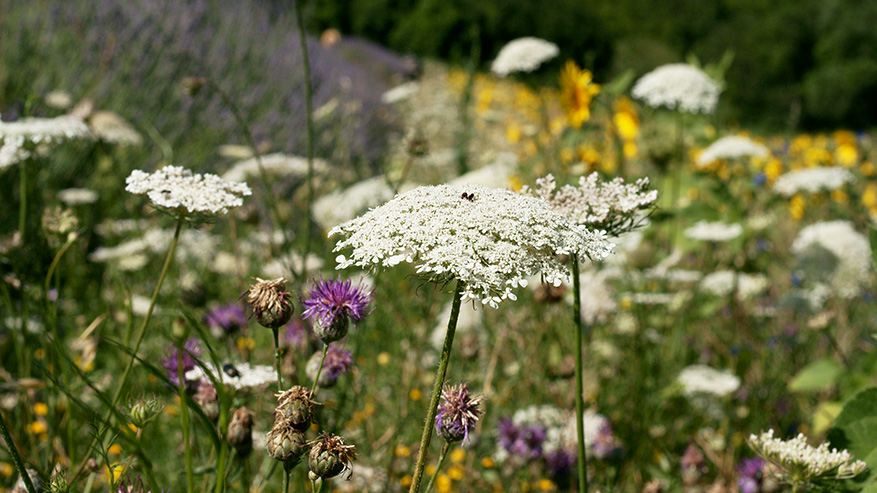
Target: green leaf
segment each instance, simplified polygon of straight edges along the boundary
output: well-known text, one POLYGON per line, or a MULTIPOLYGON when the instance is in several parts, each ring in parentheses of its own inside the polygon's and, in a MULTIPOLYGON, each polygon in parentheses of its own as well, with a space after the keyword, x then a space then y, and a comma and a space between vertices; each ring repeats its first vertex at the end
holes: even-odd
POLYGON ((812 420, 812 432, 816 435, 821 435, 830 428, 838 414, 842 411, 843 407, 842 403, 834 401, 821 402, 814 413, 812 420))
POLYGON ((856 459, 865 461, 871 469, 877 468, 877 417, 877 389, 873 387, 860 392, 847 402, 835 421, 835 426, 829 432, 827 437, 832 446, 839 449, 844 448, 850 451, 856 459))
POLYGON ((824 390, 834 384, 837 379, 843 372, 842 366, 830 358, 826 357, 812 362, 799 371, 789 384, 789 390, 793 392, 804 392, 824 390))

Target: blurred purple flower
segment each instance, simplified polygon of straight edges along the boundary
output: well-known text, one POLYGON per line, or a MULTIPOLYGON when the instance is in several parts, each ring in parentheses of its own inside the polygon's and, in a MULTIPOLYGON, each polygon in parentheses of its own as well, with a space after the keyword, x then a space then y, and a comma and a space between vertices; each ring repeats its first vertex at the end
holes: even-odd
POLYGON ((574 452, 559 449, 546 455, 546 463, 553 478, 564 477, 572 474, 577 458, 574 452))
POLYGON ((542 455, 542 445, 546 438, 546 430, 538 426, 534 425, 523 427, 519 427, 514 424, 510 418, 502 418, 498 424, 500 445, 504 447, 509 453, 530 459, 536 459, 542 455))
POLYGON ((225 335, 229 335, 236 332, 247 324, 247 318, 243 307, 237 303, 227 304, 215 308, 205 315, 204 320, 210 328, 225 335))
MULTIPOLYGON (((167 377, 175 386, 179 386, 178 367, 180 355, 178 349, 172 344, 168 344, 166 351, 166 355, 162 361, 162 365, 167 372, 167 377)), ((201 352, 201 348, 199 340, 195 338, 190 338, 185 342, 184 347, 185 350, 182 355, 183 373, 188 372, 196 367, 195 359, 191 356, 200 356, 201 352)), ((187 386, 196 383, 196 381, 186 381, 187 386)))
POLYGON ((297 318, 293 318, 285 327, 283 334, 283 340, 293 347, 301 348, 307 346, 312 332, 307 325, 297 318))
POLYGON ((600 429, 595 439, 593 446, 593 456, 597 459, 604 459, 612 456, 620 452, 620 448, 614 434, 611 426, 607 420, 600 429))
POLYGON ((760 481, 762 476, 761 472, 765 462, 759 458, 743 459, 738 466, 738 471, 740 475, 737 483, 741 493, 757 493, 760 488, 760 481))

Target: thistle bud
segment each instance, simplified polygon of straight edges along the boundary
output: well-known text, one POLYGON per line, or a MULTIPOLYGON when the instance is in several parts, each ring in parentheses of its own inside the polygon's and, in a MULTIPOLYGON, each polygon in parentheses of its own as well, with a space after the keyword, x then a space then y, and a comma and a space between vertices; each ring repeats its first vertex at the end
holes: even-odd
POLYGON ((343 438, 333 435, 325 435, 312 443, 308 461, 310 472, 324 479, 333 477, 339 474, 351 465, 356 456, 356 451, 355 446, 345 444, 343 438))
POLYGON ((164 407, 159 400, 154 397, 145 398, 141 397, 128 404, 128 415, 132 424, 138 428, 143 428, 153 419, 160 414, 164 407))
POLYGON ((437 433, 450 443, 461 441, 468 444, 470 431, 474 430, 476 424, 483 412, 481 404, 483 399, 479 396, 473 397, 469 391, 468 383, 461 383, 453 386, 447 385, 442 389, 442 401, 439 405, 435 424, 437 433))
POLYGON ((304 435, 285 422, 275 422, 274 427, 268 432, 266 448, 270 456, 279 461, 284 462, 298 462, 307 450, 307 444, 304 435))
POLYGON ((216 390, 210 382, 203 378, 198 386, 198 390, 193 398, 202 408, 205 414, 211 421, 216 422, 219 416, 219 404, 216 390))
POLYGON ((345 316, 338 316, 325 323, 318 323, 314 329, 314 334, 326 344, 340 340, 347 335, 349 327, 349 319, 345 316))
POLYGON ((239 455, 244 456, 248 455, 252 449, 252 444, 253 412, 245 407, 241 407, 235 411, 228 427, 227 434, 227 442, 236 450, 239 455))
POLYGON ((305 431, 310 425, 312 420, 314 407, 316 402, 312 400, 313 394, 309 389, 301 386, 293 386, 288 390, 278 395, 278 405, 276 411, 275 422, 284 423, 299 431, 305 431))
POLYGON ((60 465, 56 465, 56 466, 52 473, 49 484, 49 493, 69 493, 69 486, 68 475, 65 470, 61 469, 60 465))
POLYGON ((259 324, 267 328, 276 329, 286 324, 293 313, 293 307, 291 303, 291 294, 284 289, 286 281, 283 277, 273 280, 267 280, 257 279, 257 283, 251 286, 248 292, 248 303, 252 306, 254 314, 259 324))

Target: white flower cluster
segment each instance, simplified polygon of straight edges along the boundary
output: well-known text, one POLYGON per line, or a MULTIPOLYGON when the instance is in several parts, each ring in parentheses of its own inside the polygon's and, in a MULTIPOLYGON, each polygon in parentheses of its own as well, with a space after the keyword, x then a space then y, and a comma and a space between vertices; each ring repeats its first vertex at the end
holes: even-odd
POLYGON ((705 291, 717 296, 729 296, 736 289, 736 296, 742 300, 748 300, 759 294, 767 288, 769 282, 766 276, 758 274, 739 273, 731 270, 719 270, 711 273, 705 276, 701 281, 700 287, 705 291))
POLYGON ((93 204, 98 200, 98 193, 92 190, 83 188, 70 188, 59 191, 57 195, 59 200, 69 206, 93 204))
POLYGON ((344 475, 345 481, 335 481, 332 489, 345 493, 381 493, 387 491, 387 486, 390 482, 386 471, 380 468, 368 466, 357 461, 350 464, 349 473, 344 475))
MULTIPOLYGON (((229 371, 225 371, 221 368, 212 368, 211 371, 215 376, 227 385, 238 390, 256 389, 277 382, 277 376, 276 371, 273 367, 265 365, 258 365, 250 366, 247 362, 233 364, 234 372, 229 371)), ((208 378, 204 371, 200 366, 197 366, 185 374, 185 379, 191 381, 196 381, 208 378)))
POLYGON ((683 388, 683 394, 687 396, 712 395, 719 397, 724 397, 734 392, 739 388, 741 383, 740 378, 729 371, 721 371, 705 365, 698 364, 689 366, 683 369, 677 377, 677 382, 681 384, 683 388))
POLYGON ((513 40, 504 45, 491 65, 491 72, 500 77, 505 77, 514 72, 532 72, 545 62, 558 56, 559 52, 557 45, 545 40, 533 37, 524 37, 513 40))
POLYGON ((837 167, 812 167, 788 172, 778 177, 773 187, 776 192, 785 197, 790 197, 800 192, 815 193, 822 191, 829 191, 838 189, 848 183, 852 183, 856 180, 854 176, 848 169, 837 167))
POLYGON ((860 287, 869 281, 872 262, 872 252, 868 238, 855 230, 851 222, 838 220, 815 223, 801 230, 792 245, 791 249, 793 253, 800 254, 804 252, 812 245, 817 245, 830 251, 838 260, 838 264, 831 278, 831 286, 841 298, 854 298, 860 291, 860 287))
POLYGON ((636 212, 649 208, 657 199, 657 190, 649 190, 649 178, 638 179, 634 184, 625 184, 623 178, 619 177, 607 182, 600 181, 599 173, 595 172, 587 177, 583 176, 579 178, 578 186, 565 185, 559 189, 552 174, 536 180, 536 188, 523 187, 521 193, 525 195, 533 195, 547 200, 555 210, 579 225, 608 230, 608 234, 616 236, 627 231, 634 224, 636 212))
POLYGON ((712 114, 717 104, 720 90, 716 83, 700 70, 690 65, 681 63, 663 65, 646 74, 637 81, 632 90, 632 96, 637 99, 654 108, 663 107, 688 113, 697 113, 712 114))
POLYGON ((120 116, 112 112, 106 111, 98 111, 93 114, 89 120, 89 124, 95 135, 105 142, 122 146, 137 146, 141 145, 143 140, 141 134, 120 116))
POLYGON ((388 183, 386 178, 382 176, 377 176, 359 182, 343 190, 328 194, 315 201, 312 208, 314 219, 323 229, 328 229, 338 224, 352 219, 366 209, 377 206, 393 198, 394 194, 392 188, 388 183))
POLYGON ((749 444, 757 454, 780 468, 790 481, 807 482, 819 480, 853 478, 867 469, 866 463, 860 460, 853 461, 852 455, 846 450, 829 449, 829 443, 823 443, 815 448, 808 444, 805 435, 799 434, 795 439, 783 440, 775 437, 772 429, 758 435, 752 434, 749 438, 749 444))
POLYGON ((151 174, 135 169, 126 180, 126 191, 139 195, 146 194, 156 206, 169 209, 181 209, 189 213, 206 214, 224 214, 232 207, 243 205, 242 197, 251 195, 251 189, 244 183, 226 181, 213 174, 194 174, 189 170, 182 167, 169 165, 151 174))
POLYGON ((420 89, 420 83, 415 81, 411 81, 396 86, 383 93, 380 98, 383 103, 392 105, 406 100, 415 95, 420 89))
POLYGON ((736 159, 744 157, 766 157, 768 154, 768 149, 762 145, 745 136, 726 136, 714 142, 701 152, 697 158, 696 163, 699 168, 703 168, 713 162, 722 159, 736 159))
POLYGON ((684 235, 689 238, 702 241, 721 242, 729 241, 739 236, 743 231, 742 225, 737 223, 729 224, 721 222, 714 222, 701 221, 683 231, 684 235))
POLYGON ((337 258, 339 270, 354 265, 369 268, 381 265, 387 267, 404 262, 416 263, 417 272, 444 278, 456 278, 464 283, 463 297, 467 300, 480 299, 482 303, 496 307, 504 299, 516 299, 512 289, 527 286, 527 277, 540 271, 548 282, 558 285, 570 275, 566 266, 557 259, 557 255, 577 252, 594 260, 603 260, 613 248, 602 232, 594 232, 578 227, 556 212, 542 199, 523 196, 515 192, 472 185, 462 186, 440 185, 420 187, 403 194, 357 218, 335 227, 329 232, 329 236, 344 235, 334 251, 353 248, 350 258, 341 255, 337 258))
POLYGON ((89 137, 91 134, 87 125, 79 118, 65 115, 53 118, 22 118, 13 122, 0 122, 0 137, 4 142, 11 137, 18 137, 35 144, 46 143, 55 143, 63 140, 89 137))
POLYGON ((0 136, 2 139, 2 145, 0 145, 0 170, 18 163, 28 158, 31 154, 24 147, 26 141, 25 137, 21 135, 15 136, 0 136))
MULTIPOLYGON (((308 175, 308 162, 306 158, 280 153, 273 153, 260 156, 262 166, 267 173, 282 175, 290 175, 294 177, 303 177, 308 175)), ((260 177, 259 163, 254 156, 236 163, 232 168, 222 175, 222 179, 230 181, 244 181, 251 176, 260 177)), ((321 159, 314 159, 314 173, 325 174, 328 170, 328 163, 321 159)))

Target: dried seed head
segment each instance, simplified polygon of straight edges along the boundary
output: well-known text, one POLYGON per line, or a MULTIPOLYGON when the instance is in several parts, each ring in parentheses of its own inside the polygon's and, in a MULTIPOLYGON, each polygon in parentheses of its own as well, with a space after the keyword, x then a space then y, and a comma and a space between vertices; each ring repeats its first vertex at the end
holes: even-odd
POLYGON ((309 467, 310 471, 319 477, 324 479, 333 477, 350 467, 351 463, 356 457, 356 451, 355 446, 345 444, 341 437, 334 435, 324 435, 323 437, 311 443, 311 448, 309 456, 309 467))
POLYGON ((297 430, 304 431, 310 426, 313 415, 313 411, 314 407, 317 403, 313 400, 313 393, 307 388, 300 386, 293 386, 288 390, 277 395, 278 399, 278 405, 275 412, 275 426, 279 423, 287 424, 297 430))
POLYGON ((257 278, 257 282, 248 289, 248 303, 252 306, 254 314, 261 325, 267 328, 276 329, 288 322, 293 312, 293 307, 291 303, 291 294, 284 289, 286 281, 283 277, 272 280, 264 280, 257 278))
POLYGON ((238 454, 244 456, 248 455, 252 449, 252 439, 253 417, 254 413, 244 406, 235 411, 228 427, 227 436, 227 440, 230 445, 235 448, 238 454))
POLYGON ((275 422, 274 427, 268 432, 266 448, 270 456, 279 461, 287 463, 297 463, 307 450, 307 443, 303 433, 294 429, 292 426, 284 422, 275 422))
POLYGON ((201 379, 198 389, 193 398, 202 408, 202 409, 211 421, 216 422, 219 416, 219 405, 217 393, 215 388, 210 382, 205 379, 201 379))

